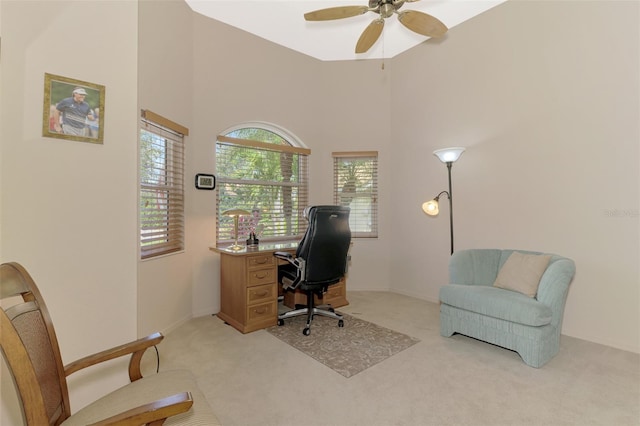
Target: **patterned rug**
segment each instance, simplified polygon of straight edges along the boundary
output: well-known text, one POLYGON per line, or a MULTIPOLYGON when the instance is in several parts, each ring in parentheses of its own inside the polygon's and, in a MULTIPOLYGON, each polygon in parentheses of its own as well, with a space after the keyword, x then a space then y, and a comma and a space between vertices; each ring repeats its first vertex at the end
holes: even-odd
POLYGON ((325 317, 315 316, 311 326, 311 332, 309 336, 303 336, 302 331, 306 322, 306 316, 296 317, 286 320, 284 326, 275 326, 265 329, 269 333, 344 376, 348 378, 398 353, 419 342, 419 339, 414 338, 357 318, 344 314, 344 328, 337 327, 337 320, 325 317))

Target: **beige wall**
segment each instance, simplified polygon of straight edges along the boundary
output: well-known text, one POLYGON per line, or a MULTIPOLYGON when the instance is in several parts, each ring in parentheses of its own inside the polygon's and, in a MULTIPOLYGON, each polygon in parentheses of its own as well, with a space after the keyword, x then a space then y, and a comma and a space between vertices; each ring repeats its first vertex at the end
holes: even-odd
MULTIPOLYGON (((190 129, 190 135, 185 138, 186 168, 185 188, 186 234, 185 238, 186 250, 182 253, 138 262, 138 335, 145 335, 158 330, 168 331, 191 318, 194 313, 192 284, 198 275, 199 263, 203 261, 209 241, 206 237, 207 231, 202 229, 193 210, 203 199, 192 186, 192 179, 198 158, 206 156, 196 155, 202 145, 192 131, 192 104, 193 80, 191 76, 193 64, 192 45, 192 11, 184 2, 170 1, 140 1, 139 6, 138 51, 139 77, 138 98, 140 108, 150 110, 166 117, 190 129)), ((198 280, 209 281, 213 279, 210 274, 198 280)), ((196 312, 203 315, 209 312, 196 312)))
MULTIPOLYGON (((310 170, 312 182, 311 199, 314 204, 332 202, 331 152, 346 149, 379 150, 384 159, 390 132, 388 116, 389 71, 381 71, 379 63, 365 61, 354 63, 323 63, 197 14, 187 17, 182 2, 141 2, 140 35, 140 107, 156 111, 190 128, 187 144, 187 176, 215 171, 214 149, 216 135, 230 127, 247 121, 263 121, 281 126, 301 139, 312 151, 310 170), (193 46, 182 47, 179 42, 189 36, 188 31, 192 31, 193 46), (159 31, 161 21, 170 25, 169 30, 159 31), (173 54, 179 59, 168 62, 159 63, 173 54), (169 88, 165 93, 159 87, 169 88)), ((206 315, 219 311, 219 257, 207 248, 215 242, 215 193, 198 191, 187 185, 187 242, 184 254, 143 262, 139 266, 139 334, 145 334, 156 329, 169 330, 194 315, 206 315)), ((390 289, 389 280, 378 278, 388 276, 389 225, 388 215, 382 214, 380 240, 358 242, 353 248, 354 259, 349 284, 352 289, 390 289)), ((381 172, 381 189, 389 188, 385 174, 381 172)), ((382 212, 389 208, 382 204, 382 212)))
MULTIPOLYGON (((639 257, 638 4, 633 2, 508 2, 452 30, 445 41, 425 43, 387 62, 383 71, 380 61, 320 62, 225 25, 188 12, 182 2, 140 2, 140 23, 137 2, 1 1, 0 28, 2 32, 0 218, 2 261, 17 260, 27 265, 42 288, 56 324, 65 362, 153 330, 169 330, 190 317, 218 312, 218 257, 206 249, 214 240, 214 201, 212 193, 187 188, 187 247, 185 253, 153 261, 137 262, 137 120, 140 108, 148 108, 190 128, 187 144, 187 175, 212 171, 215 134, 244 121, 267 121, 287 128, 311 148, 311 202, 331 202, 331 150, 378 150, 380 154, 380 239, 355 242, 348 286, 353 290, 388 289, 436 301, 439 286, 447 282, 448 240, 447 207, 437 219, 424 217, 419 204, 446 188, 446 168, 430 153, 437 148, 460 144, 469 148, 453 169, 457 247, 509 247, 557 252, 575 259, 579 270, 569 295, 564 333, 639 352, 639 257), (95 82, 107 86, 105 143, 101 146, 40 137, 43 76, 47 72, 95 82), (91 37, 77 39, 73 23, 82 22, 91 37), (159 32, 152 20, 174 24, 170 33, 159 32), (168 55, 179 60, 160 65, 168 55), (601 32, 602 22, 614 23, 601 32)), ((73 410, 125 379, 117 374, 93 387, 77 379, 71 382, 73 410)), ((9 424, 4 409, 0 422, 9 424)))
POLYGON ((194 28, 194 130, 211 144, 217 131, 242 121, 261 120, 279 124, 297 134, 312 150, 312 202, 331 201, 330 151, 340 149, 380 149, 381 209, 381 238, 355 242, 349 283, 351 289, 388 289, 436 301, 439 286, 447 282, 448 238, 447 206, 439 219, 425 217, 419 204, 446 188, 446 168, 430 153, 436 148, 457 145, 469 147, 454 169, 457 248, 508 247, 556 252, 576 259, 578 272, 567 303, 564 333, 632 351, 639 351, 638 284, 639 231, 638 196, 638 4, 627 2, 508 2, 453 30, 444 41, 425 43, 388 62, 384 71, 379 61, 319 62, 206 18, 197 17, 194 28), (593 41, 593 30, 603 17, 617 25, 593 41))
MULTIPOLYGON (((313 152, 310 158, 311 204, 332 203, 332 151, 355 150, 380 150, 381 163, 386 165, 390 130, 388 96, 390 88, 390 71, 381 71, 379 63, 369 61, 324 63, 217 22, 198 15, 194 23, 194 127, 199 143, 207 145, 202 155, 212 155, 216 135, 230 126, 248 121, 262 121, 276 124, 295 134, 313 152)), ((352 246, 353 262, 350 270, 349 285, 350 289, 389 288, 388 256, 391 221, 388 214, 381 214, 380 239, 371 241, 359 240, 352 246)), ((387 194, 390 186, 384 169, 380 174, 381 190, 387 194)), ((383 199, 380 207, 384 213, 389 208, 383 199)), ((209 254, 217 265, 218 255, 209 254)), ((214 281, 217 286, 218 269, 214 281)))
MULTIPOLYGON (((215 243, 215 192, 194 190, 189 177, 199 173, 215 172, 214 152, 216 135, 234 125, 249 121, 263 121, 281 126, 299 137, 312 151, 310 170, 312 182, 311 199, 313 203, 332 203, 332 152, 346 149, 379 150, 384 158, 389 132, 388 103, 380 100, 388 99, 390 72, 381 70, 379 63, 365 61, 354 63, 323 63, 197 14, 187 14, 183 2, 140 2, 139 107, 150 109, 191 128, 187 142, 187 233, 185 253, 139 263, 138 302, 138 332, 143 335, 154 330, 170 330, 190 317, 215 313, 219 310, 219 257, 207 248, 215 243), (184 47, 181 41, 193 36, 193 46, 184 47), (161 23, 172 24, 160 32, 161 23)), ((378 277, 388 275, 389 226, 388 215, 382 215, 380 240, 358 242, 353 248, 353 262, 349 284, 352 289, 390 289, 389 281, 378 277)), ((385 176, 381 173, 381 188, 389 187, 385 176)))
POLYGON ((452 168, 453 180, 456 248, 515 248, 555 252, 576 260, 577 273, 568 297, 563 333, 635 352, 640 351, 639 284, 639 129, 640 69, 639 4, 635 2, 544 2, 510 1, 456 28, 440 43, 426 43, 394 59, 391 106, 394 111, 392 129, 394 136, 402 142, 402 149, 394 151, 394 189, 391 200, 406 216, 394 226, 393 253, 400 253, 391 260, 394 290, 436 301, 439 287, 447 281, 447 260, 449 253, 448 206, 435 221, 421 212, 420 203, 447 188, 447 168, 430 153, 437 148, 460 145, 469 148, 452 168), (417 243, 416 235, 428 241, 429 245, 417 243))
MULTIPOLYGON (((2 116, 0 130, 2 154, 0 172, 2 207, 0 214, 2 261, 18 261, 28 269, 40 287, 57 328, 64 363, 136 338, 136 290, 137 132, 137 6, 135 2, 94 1, 88 2, 50 1, 4 1, 0 3, 2 25, 2 71, 0 83, 2 116), (45 138, 41 137, 44 81, 45 72, 106 85, 104 145, 45 138)), ((121 384, 127 378, 125 362, 115 375, 113 365, 90 373, 105 378, 101 383, 89 382, 82 372, 70 377, 72 409, 77 410, 93 397, 121 384)), ((0 424, 14 424, 6 410, 2 410, 0 424)), ((3 386, 9 382, 4 373, 2 379, 3 386)), ((3 408, 9 397, 2 399, 3 408)))

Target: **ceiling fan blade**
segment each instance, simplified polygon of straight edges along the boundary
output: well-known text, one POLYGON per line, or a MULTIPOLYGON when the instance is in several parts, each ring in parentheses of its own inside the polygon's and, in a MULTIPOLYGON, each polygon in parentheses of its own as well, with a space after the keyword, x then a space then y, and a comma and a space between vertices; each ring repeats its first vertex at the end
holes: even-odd
POLYGON ((367 6, 343 6, 337 7, 323 9, 310 12, 303 14, 306 21, 320 21, 340 19, 361 15, 370 10, 367 6))
POLYGON ((364 53, 369 50, 378 39, 383 30, 384 24, 384 19, 378 18, 370 23, 361 35, 356 45, 355 53, 364 53))
POLYGON ((438 19, 428 14, 419 11, 411 10, 398 12, 398 20, 407 28, 419 34, 429 37, 442 37, 449 29, 438 19))

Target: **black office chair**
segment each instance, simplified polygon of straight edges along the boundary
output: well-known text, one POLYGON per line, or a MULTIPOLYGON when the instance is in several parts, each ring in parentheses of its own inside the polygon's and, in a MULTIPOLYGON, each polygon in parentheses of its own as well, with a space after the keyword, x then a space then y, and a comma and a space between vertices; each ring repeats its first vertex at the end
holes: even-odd
POLYGON ((302 315, 307 315, 307 323, 303 331, 304 335, 310 335, 310 328, 314 315, 320 315, 330 317, 338 320, 338 326, 343 327, 344 323, 342 315, 336 313, 330 305, 315 306, 314 295, 322 295, 330 285, 338 283, 344 276, 347 270, 348 254, 351 238, 351 234, 349 226, 349 208, 340 206, 312 206, 307 209, 306 213, 309 224, 306 232, 299 244, 295 256, 287 252, 275 252, 274 256, 289 262, 279 267, 279 280, 282 284, 285 291, 294 291, 298 288, 305 292, 307 297, 307 307, 286 312, 278 316, 278 325, 283 325, 285 319, 302 315))

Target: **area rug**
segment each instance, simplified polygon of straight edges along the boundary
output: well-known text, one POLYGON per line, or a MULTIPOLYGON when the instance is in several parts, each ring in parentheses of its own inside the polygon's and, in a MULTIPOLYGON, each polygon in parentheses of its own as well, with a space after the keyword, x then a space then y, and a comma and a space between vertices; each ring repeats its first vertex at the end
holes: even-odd
POLYGON ((335 319, 320 316, 316 316, 312 322, 310 336, 304 336, 302 332, 306 323, 306 315, 285 320, 285 325, 269 327, 266 331, 347 378, 351 377, 374 365, 379 363, 419 342, 420 340, 349 315, 343 314, 345 327, 339 328, 335 319))

